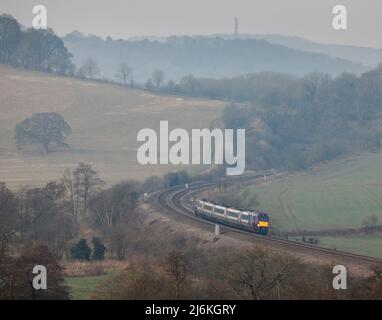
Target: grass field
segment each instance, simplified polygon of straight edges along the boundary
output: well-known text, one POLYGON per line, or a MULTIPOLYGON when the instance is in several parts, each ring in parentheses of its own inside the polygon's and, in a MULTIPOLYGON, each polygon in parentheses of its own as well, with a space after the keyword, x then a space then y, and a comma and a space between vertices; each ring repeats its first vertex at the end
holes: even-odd
POLYGON ((372 214, 377 215, 382 223, 382 152, 373 154, 364 154, 344 160, 339 160, 316 172, 293 176, 254 187, 250 187, 250 192, 257 195, 261 208, 271 213, 273 225, 282 230, 314 230, 356 227, 361 227, 364 218, 372 214))
POLYGON ((112 275, 104 275, 97 276, 75 277, 69 277, 65 278, 65 284, 69 287, 70 291, 70 299, 75 300, 87 300, 91 298, 91 295, 97 287, 112 275))
MULTIPOLYGON (((271 222, 274 227, 285 232, 292 231, 355 228, 361 227, 365 217, 375 214, 382 224, 382 153, 375 153, 371 154, 364 154, 344 160, 338 160, 331 163, 326 167, 314 172, 283 178, 277 181, 266 182, 258 186, 249 186, 249 197, 256 195, 262 209, 270 213, 271 222)), ((319 237, 320 246, 382 258, 382 235, 367 235, 319 237)))
MULTIPOLYGON (((170 128, 207 128, 212 121, 220 116, 225 103, 218 101, 194 99, 156 95, 143 91, 123 88, 111 85, 20 70, 0 64, 0 181, 5 181, 11 187, 22 185, 39 185, 59 178, 66 167, 74 167, 80 162, 92 163, 106 182, 115 183, 125 179, 141 179, 153 175, 161 175, 169 171, 183 169, 179 166, 173 167, 165 165, 143 166, 136 162, 136 150, 139 145, 136 139, 137 132, 143 128, 159 129, 159 120, 168 120, 170 128), (14 138, 14 130, 17 123, 36 112, 59 112, 72 127, 72 133, 67 142, 71 148, 67 150, 57 150, 45 155, 36 148, 29 148, 21 152, 16 150, 14 138)), ((194 166, 186 169, 198 171, 200 167, 194 166)))
POLYGON ((368 236, 360 237, 354 236, 340 237, 319 237, 320 245, 327 248, 341 250, 375 257, 382 258, 382 234, 377 236, 368 236))

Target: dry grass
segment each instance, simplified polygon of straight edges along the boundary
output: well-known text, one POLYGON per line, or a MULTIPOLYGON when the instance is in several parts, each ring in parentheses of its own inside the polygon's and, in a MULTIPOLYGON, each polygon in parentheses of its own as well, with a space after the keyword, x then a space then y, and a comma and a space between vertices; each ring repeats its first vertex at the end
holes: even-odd
MULTIPOLYGON (((169 96, 160 96, 137 90, 88 81, 84 81, 16 69, 0 64, 0 181, 5 181, 11 187, 22 185, 39 185, 59 178, 66 167, 74 167, 80 162, 91 163, 107 183, 113 184, 125 179, 143 179, 153 175, 161 175, 171 170, 181 170, 181 166, 169 166, 165 165, 143 166, 136 162, 136 151, 139 146, 136 140, 137 132, 143 128, 159 129, 159 120, 168 120, 171 128, 183 128, 187 129, 208 127, 212 121, 220 116, 225 103, 219 101, 191 99, 169 96), (56 150, 44 156, 36 147, 20 152, 16 150, 14 138, 14 129, 16 124, 35 112, 59 112, 71 125, 73 133, 67 141, 71 148, 67 150, 56 150)), ((196 172, 201 169, 198 165, 187 168, 196 172)))
POLYGON ((98 276, 102 275, 116 271, 120 271, 124 269, 128 266, 128 261, 122 261, 107 259, 109 260, 84 262, 80 261, 70 261, 62 262, 61 264, 65 269, 65 276, 70 277, 81 277, 98 276))

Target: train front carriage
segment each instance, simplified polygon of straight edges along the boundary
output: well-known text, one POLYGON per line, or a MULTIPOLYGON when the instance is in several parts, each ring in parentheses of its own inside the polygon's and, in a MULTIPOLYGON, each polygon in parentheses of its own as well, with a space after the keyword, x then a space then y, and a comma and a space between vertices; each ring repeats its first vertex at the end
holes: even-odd
POLYGON ((265 235, 268 233, 269 229, 269 217, 267 213, 263 212, 259 212, 255 215, 256 217, 253 222, 253 226, 257 233, 264 235, 265 235))

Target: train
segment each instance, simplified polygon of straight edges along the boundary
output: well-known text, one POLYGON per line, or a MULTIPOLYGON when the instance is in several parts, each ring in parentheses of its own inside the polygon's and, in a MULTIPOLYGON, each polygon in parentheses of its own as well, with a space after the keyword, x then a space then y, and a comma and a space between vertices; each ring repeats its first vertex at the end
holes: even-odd
POLYGON ((246 230, 261 235, 267 235, 270 228, 270 221, 268 213, 255 210, 242 209, 224 205, 218 204, 213 201, 205 199, 195 199, 193 206, 195 216, 197 216, 210 221, 240 229, 246 230))

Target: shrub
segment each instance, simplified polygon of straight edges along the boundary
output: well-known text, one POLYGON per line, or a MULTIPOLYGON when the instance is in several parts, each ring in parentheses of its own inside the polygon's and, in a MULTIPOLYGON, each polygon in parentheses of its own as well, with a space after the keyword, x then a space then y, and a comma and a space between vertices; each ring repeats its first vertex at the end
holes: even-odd
POLYGON ((71 252, 73 259, 82 260, 90 260, 91 252, 91 250, 87 243, 87 240, 85 239, 80 239, 80 241, 75 245, 71 248, 71 252))
POLYGON ((94 237, 92 241, 93 243, 93 254, 92 259, 95 260, 104 260, 104 259, 106 248, 103 243, 99 238, 94 237))

